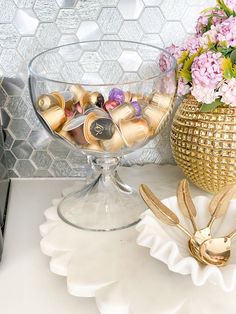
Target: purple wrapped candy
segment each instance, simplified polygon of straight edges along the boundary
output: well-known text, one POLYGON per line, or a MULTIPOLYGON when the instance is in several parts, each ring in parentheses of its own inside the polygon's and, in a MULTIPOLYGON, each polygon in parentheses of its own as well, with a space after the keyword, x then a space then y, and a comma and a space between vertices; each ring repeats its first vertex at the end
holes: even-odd
POLYGON ((132 101, 131 103, 135 110, 136 114, 136 116, 140 116, 142 112, 142 111, 141 107, 137 101, 132 101))
POLYGON ((124 103, 125 99, 125 96, 123 91, 122 90, 117 88, 114 88, 110 91, 108 99, 110 100, 114 100, 118 102, 120 104, 124 103))

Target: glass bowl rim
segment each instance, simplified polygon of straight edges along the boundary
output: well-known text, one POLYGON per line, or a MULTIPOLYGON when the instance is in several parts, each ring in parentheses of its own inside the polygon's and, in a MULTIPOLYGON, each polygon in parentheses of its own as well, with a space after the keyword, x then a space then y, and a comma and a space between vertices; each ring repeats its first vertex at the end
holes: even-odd
POLYGON ((73 85, 76 83, 72 82, 66 82, 66 81, 47 78, 47 77, 36 73, 33 69, 33 62, 39 57, 47 53, 57 49, 78 44, 98 43, 103 42, 117 42, 130 44, 135 44, 152 48, 160 51, 164 53, 169 56, 172 61, 172 65, 171 65, 170 69, 167 70, 156 75, 143 79, 125 82, 123 83, 116 82, 118 83, 93 84, 90 84, 81 82, 77 82, 83 86, 87 87, 91 86, 92 87, 100 87, 115 86, 120 85, 118 86, 128 85, 147 82, 153 80, 153 79, 162 77, 175 70, 176 66, 177 63, 175 58, 166 50, 162 48, 157 46, 139 42, 131 41, 116 39, 102 39, 100 40, 78 41, 67 44, 62 45, 53 47, 49 49, 43 51, 33 57, 28 64, 28 71, 30 76, 33 75, 33 76, 43 80, 55 83, 68 84, 73 85))

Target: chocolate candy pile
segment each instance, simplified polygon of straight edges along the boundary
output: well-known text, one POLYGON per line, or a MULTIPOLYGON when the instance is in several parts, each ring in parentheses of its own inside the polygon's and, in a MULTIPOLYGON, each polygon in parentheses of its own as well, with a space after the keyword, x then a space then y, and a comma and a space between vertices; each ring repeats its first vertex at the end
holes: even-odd
POLYGON ((83 149, 109 152, 113 153, 117 152, 126 147, 131 148, 141 145, 146 142, 148 138, 154 136, 157 132, 162 121, 168 112, 172 103, 172 96, 155 93, 150 97, 139 94, 133 94, 128 91, 124 92, 120 89, 116 88, 112 88, 106 101, 100 92, 90 92, 86 90, 80 85, 72 85, 68 91, 56 92, 40 95, 37 100, 37 110, 48 126, 51 130, 71 144, 78 145, 83 149))

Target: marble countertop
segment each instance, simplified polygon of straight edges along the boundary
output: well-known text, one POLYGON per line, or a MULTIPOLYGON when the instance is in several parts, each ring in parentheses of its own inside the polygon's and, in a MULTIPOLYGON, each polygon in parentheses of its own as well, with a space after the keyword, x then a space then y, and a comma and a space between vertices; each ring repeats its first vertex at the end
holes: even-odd
MULTIPOLYGON (((48 265, 49 261, 47 257, 42 254, 40 250, 40 240, 39 225, 44 222, 43 211, 50 206, 52 199, 59 197, 62 190, 74 184, 75 179, 13 179, 11 187, 5 233, 5 240, 2 261, 0 265, 0 309, 5 314, 37 314, 41 313, 48 314, 72 314, 76 313, 87 314, 95 314, 99 313, 93 298, 80 298, 69 295, 67 291, 65 278, 56 275, 50 272, 48 265)), ((177 183, 183 176, 180 170, 175 166, 167 166, 147 165, 142 167, 120 168, 120 176, 130 184, 136 187, 141 183, 149 182, 147 183, 158 191, 159 197, 163 198, 174 194, 176 189, 177 183)), ((193 195, 205 194, 196 188, 192 188, 193 195)))

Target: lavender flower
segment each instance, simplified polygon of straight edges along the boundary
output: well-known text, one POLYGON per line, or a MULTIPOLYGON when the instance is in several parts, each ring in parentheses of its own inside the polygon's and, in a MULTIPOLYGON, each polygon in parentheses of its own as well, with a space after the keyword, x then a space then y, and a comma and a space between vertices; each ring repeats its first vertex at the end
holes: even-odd
POLYGON ((194 86, 199 85, 205 87, 211 88, 215 88, 217 85, 222 79, 222 72, 220 59, 222 55, 220 54, 222 53, 215 53, 210 51, 205 53, 204 53, 198 57, 196 57, 193 63, 191 68, 192 76, 192 82, 194 86))
POLYGON ((186 80, 184 80, 184 79, 180 77, 178 81, 177 91, 177 95, 180 96, 180 97, 185 95, 189 93, 190 91, 190 87, 186 80))
POLYGON ((236 1, 234 0, 226 0, 224 1, 227 6, 232 10, 236 12, 236 1))
MULTIPOLYGON (((172 65, 172 61, 168 55, 166 53, 162 53, 160 56, 159 61, 159 66, 161 71, 164 72, 165 72, 170 69, 172 65)), ((167 51, 173 56, 177 59, 180 55, 182 51, 179 47, 172 44, 170 47, 166 48, 167 51)))

